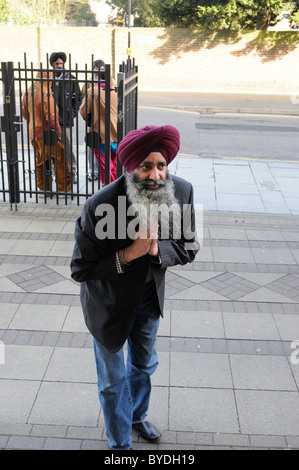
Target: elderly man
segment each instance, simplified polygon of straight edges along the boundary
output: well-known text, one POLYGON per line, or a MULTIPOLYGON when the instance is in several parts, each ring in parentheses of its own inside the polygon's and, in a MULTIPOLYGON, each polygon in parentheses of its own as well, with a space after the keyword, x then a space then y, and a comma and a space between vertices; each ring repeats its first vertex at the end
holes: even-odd
POLYGON ((147 419, 151 390, 151 376, 158 366, 158 360, 155 345, 160 316, 163 312, 166 267, 193 262, 198 249, 195 232, 195 220, 193 204, 193 188, 189 182, 169 174, 168 166, 178 153, 180 142, 179 132, 172 126, 148 126, 141 129, 129 132, 119 145, 119 158, 127 173, 97 193, 86 202, 83 212, 76 224, 75 235, 76 242, 71 265, 73 278, 81 284, 81 301, 86 324, 94 338, 94 347, 98 378, 98 393, 104 416, 108 444, 111 449, 131 449, 131 427, 147 441, 156 442, 161 435, 147 419), (127 339, 127 361, 125 366, 123 346, 127 339))

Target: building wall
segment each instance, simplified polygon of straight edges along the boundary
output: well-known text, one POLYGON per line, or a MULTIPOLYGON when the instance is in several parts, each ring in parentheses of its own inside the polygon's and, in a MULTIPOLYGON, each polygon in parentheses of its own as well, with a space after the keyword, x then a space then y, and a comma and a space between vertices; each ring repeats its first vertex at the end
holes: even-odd
MULTIPOLYGON (((216 33, 201 33, 186 29, 142 28, 131 28, 131 50, 139 69, 139 90, 180 91, 237 91, 273 93, 287 93, 297 84, 299 73, 299 33, 295 31, 285 32, 255 32, 244 34, 222 32, 216 33)), ((128 32, 127 28, 58 27, 19 27, 1 26, 0 33, 1 48, 0 61, 11 61, 23 64, 24 52, 27 56, 27 65, 38 67, 41 63, 46 67, 47 55, 54 51, 64 51, 67 55, 71 54, 71 67, 84 71, 86 63, 90 69, 92 53, 95 59, 100 58, 111 64, 114 75, 118 68, 118 64, 127 59, 128 32)))

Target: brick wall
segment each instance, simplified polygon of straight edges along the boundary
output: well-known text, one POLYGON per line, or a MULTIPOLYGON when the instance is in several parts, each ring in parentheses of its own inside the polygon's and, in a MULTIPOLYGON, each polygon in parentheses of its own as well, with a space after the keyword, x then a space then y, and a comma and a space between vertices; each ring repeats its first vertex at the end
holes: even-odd
MULTIPOLYGON (((200 33, 185 29, 143 28, 131 28, 131 44, 132 54, 139 68, 139 85, 141 90, 169 90, 200 91, 204 90, 229 91, 254 91, 274 93, 288 93, 298 81, 299 47, 299 32, 255 32, 244 34, 222 32, 218 33, 200 33)), ((10 27, 2 26, 0 30, 1 51, 0 61, 12 61, 23 64, 24 51, 26 52, 28 66, 31 62, 37 67, 41 61, 45 67, 47 53, 61 50, 71 55, 72 68, 85 69, 85 63, 90 67, 92 54, 97 58, 101 58, 112 65, 117 72, 119 63, 126 59, 128 35, 127 28, 53 27, 10 27)))

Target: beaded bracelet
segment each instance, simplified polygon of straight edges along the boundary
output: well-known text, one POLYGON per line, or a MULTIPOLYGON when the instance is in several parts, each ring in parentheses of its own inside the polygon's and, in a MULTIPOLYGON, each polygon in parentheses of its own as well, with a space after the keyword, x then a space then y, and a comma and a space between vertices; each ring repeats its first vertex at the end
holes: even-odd
POLYGON ((131 263, 127 263, 124 258, 124 252, 125 250, 123 249, 121 250, 120 251, 120 258, 123 265, 128 265, 131 263))

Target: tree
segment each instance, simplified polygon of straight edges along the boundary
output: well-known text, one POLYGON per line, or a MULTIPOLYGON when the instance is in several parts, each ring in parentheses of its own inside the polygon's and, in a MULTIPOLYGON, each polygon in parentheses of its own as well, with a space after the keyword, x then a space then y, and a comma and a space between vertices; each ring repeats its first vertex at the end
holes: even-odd
POLYGON ((70 0, 66 8, 66 14, 65 16, 66 20, 74 22, 78 24, 86 23, 91 26, 95 26, 98 24, 96 20, 95 14, 91 11, 90 6, 88 0, 70 0))
MULTIPOLYGON (((164 26, 164 21, 162 21, 159 15, 159 7, 162 0, 133 0, 132 3, 132 12, 131 12, 134 16, 134 26, 141 27, 157 27, 164 26)), ((128 0, 106 0, 106 4, 110 6, 115 13, 116 18, 110 20, 115 23, 118 18, 123 20, 128 13, 128 0)))
POLYGON ((9 12, 8 1, 6 0, 0 0, 0 23, 7 23, 9 20, 9 12))
MULTIPOLYGON (((277 18, 281 11, 283 7, 283 2, 279 0, 260 0, 256 6, 255 4, 257 15, 257 20, 256 29, 261 30, 267 30, 270 24, 274 24, 277 22, 277 18)), ((258 2, 251 2, 256 4, 258 2)))
POLYGON ((266 30, 268 26, 275 23, 283 7, 284 2, 281 0, 220 0, 216 1, 206 0, 164 0, 160 2, 160 14, 166 25, 170 26, 185 27, 194 27, 213 30, 218 29, 240 29, 244 30, 259 29, 266 30))
POLYGON ((28 25, 32 25, 60 23, 67 21, 80 25, 83 24, 97 25, 97 22, 94 13, 91 12, 88 0, 4 0, 0 0, 0 22, 7 23, 10 21, 15 24, 28 25))
POLYGON ((290 10, 290 18, 292 27, 298 27, 299 23, 299 0, 292 2, 290 10))

